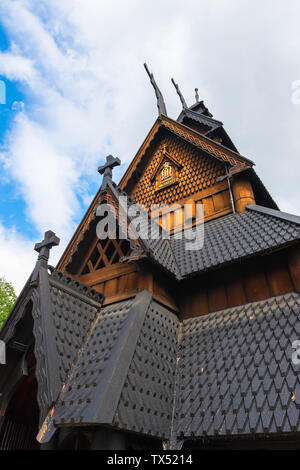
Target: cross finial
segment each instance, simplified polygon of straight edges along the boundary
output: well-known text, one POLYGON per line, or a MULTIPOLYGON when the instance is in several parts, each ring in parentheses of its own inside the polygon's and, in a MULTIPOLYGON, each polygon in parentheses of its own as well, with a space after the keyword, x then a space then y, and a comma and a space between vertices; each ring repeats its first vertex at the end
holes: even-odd
POLYGON ((107 179, 112 179, 112 170, 115 166, 119 166, 121 163, 120 159, 116 157, 116 158, 109 154, 106 158, 106 164, 103 165, 98 167, 98 172, 103 175, 102 189, 105 189, 107 181, 107 179))
POLYGON ((31 285, 36 285, 37 280, 39 275, 40 269, 42 267, 48 269, 48 262, 49 258, 50 250, 53 246, 59 246, 60 240, 55 234, 55 233, 49 230, 45 232, 43 242, 36 243, 33 249, 39 253, 38 259, 31 277, 31 285))
POLYGON ((60 240, 55 234, 55 233, 50 230, 45 232, 43 241, 42 242, 36 243, 34 249, 36 251, 39 253, 38 260, 42 260, 41 261, 44 266, 48 266, 47 265, 49 259, 50 249, 54 246, 55 246, 59 245, 60 241, 60 240))
POLYGON ((106 164, 98 167, 98 171, 100 174, 104 174, 104 177, 109 176, 111 179, 112 177, 112 168, 121 164, 121 162, 119 158, 116 158, 111 155, 108 155, 106 158, 106 164))

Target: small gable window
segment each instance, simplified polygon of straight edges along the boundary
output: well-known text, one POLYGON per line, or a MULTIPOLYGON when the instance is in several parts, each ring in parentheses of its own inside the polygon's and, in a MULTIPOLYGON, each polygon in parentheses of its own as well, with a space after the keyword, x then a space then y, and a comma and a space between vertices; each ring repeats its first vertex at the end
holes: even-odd
POLYGON ((170 163, 169 161, 165 161, 163 167, 161 171, 160 178, 160 182, 158 188, 161 188, 174 182, 175 182, 175 173, 174 169, 170 163))
POLYGON ((155 182, 155 190, 158 191, 162 190, 167 187, 178 182, 179 171, 181 170, 182 166, 180 162, 173 156, 169 152, 168 147, 164 144, 160 160, 157 165, 150 178, 151 182, 155 182))

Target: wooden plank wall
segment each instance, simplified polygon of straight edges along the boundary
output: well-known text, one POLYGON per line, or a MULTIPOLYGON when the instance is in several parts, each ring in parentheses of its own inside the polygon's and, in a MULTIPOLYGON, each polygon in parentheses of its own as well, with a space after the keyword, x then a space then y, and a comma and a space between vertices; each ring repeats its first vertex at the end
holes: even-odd
POLYGON ((296 284, 289 265, 289 259, 286 253, 283 252, 254 259, 248 261, 231 267, 225 268, 218 272, 213 273, 183 282, 182 291, 186 293, 181 296, 179 303, 182 319, 209 313, 227 308, 261 300, 296 290, 296 284))
POLYGON ((109 304, 118 301, 135 296, 141 289, 146 289, 153 293, 153 297, 160 302, 172 309, 178 312, 178 307, 175 300, 176 283, 165 275, 156 270, 146 262, 139 264, 135 262, 129 264, 117 263, 107 268, 103 268, 95 272, 79 276, 73 276, 83 283, 88 285, 97 291, 103 293, 105 297, 105 304, 109 304))
POLYGON ((153 293, 153 298, 178 313, 181 319, 205 314, 230 307, 237 306, 293 291, 300 292, 300 248, 292 248, 284 251, 256 258, 187 280, 179 283, 165 274, 159 271, 146 261, 139 263, 135 262, 127 264, 119 263, 82 276, 76 276, 80 281, 103 293, 105 297, 105 305, 135 296, 141 289, 146 289, 153 293))
POLYGON ((226 215, 232 212, 232 208, 230 198, 227 181, 224 181, 212 187, 195 194, 191 197, 190 197, 176 201, 176 204, 182 207, 174 211, 174 207, 166 205, 164 208, 163 206, 158 210, 150 212, 153 220, 160 224, 165 229, 170 229, 170 233, 172 233, 183 229, 184 220, 184 205, 189 203, 190 211, 192 216, 190 221, 186 219, 186 227, 197 225, 197 223, 203 223, 203 218, 197 219, 196 204, 203 204, 204 208, 204 220, 207 221, 226 215))

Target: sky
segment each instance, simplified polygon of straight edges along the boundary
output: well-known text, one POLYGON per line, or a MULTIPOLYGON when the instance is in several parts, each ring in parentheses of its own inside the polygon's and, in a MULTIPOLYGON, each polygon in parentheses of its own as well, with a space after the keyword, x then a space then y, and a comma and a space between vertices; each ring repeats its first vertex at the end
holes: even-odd
POLYGON ((194 104, 194 87, 216 119, 221 120, 240 153, 257 163, 255 169, 282 211, 300 214, 300 191, 299 182, 300 160, 300 34, 299 30, 300 4, 298 0, 176 0, 164 0, 158 3, 134 0, 46 0, 1 0, 0 7, 0 274, 13 284, 18 294, 33 269, 37 256, 33 249, 35 243, 43 238, 44 231, 51 229, 61 238, 60 246, 51 250, 50 264, 55 265, 101 183, 97 168, 109 153, 119 157, 123 164, 114 171, 114 180, 118 182, 157 117, 156 99, 142 63, 147 62, 164 96, 169 116, 176 119, 182 107, 170 80, 173 76, 189 105, 194 104), (3 85, 6 91, 5 103, 1 100, 3 85))

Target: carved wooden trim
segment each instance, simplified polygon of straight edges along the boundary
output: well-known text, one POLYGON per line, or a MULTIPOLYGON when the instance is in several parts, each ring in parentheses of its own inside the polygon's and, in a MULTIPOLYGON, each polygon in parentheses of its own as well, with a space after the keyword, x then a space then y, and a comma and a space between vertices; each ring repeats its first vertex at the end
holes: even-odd
POLYGON ((162 125, 173 132, 177 135, 185 139, 194 144, 218 158, 224 161, 229 163, 233 166, 239 166, 243 169, 252 167, 253 163, 244 157, 226 148, 220 144, 213 140, 209 138, 186 126, 178 123, 167 117, 163 117, 162 125))

